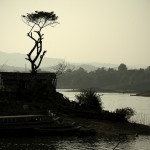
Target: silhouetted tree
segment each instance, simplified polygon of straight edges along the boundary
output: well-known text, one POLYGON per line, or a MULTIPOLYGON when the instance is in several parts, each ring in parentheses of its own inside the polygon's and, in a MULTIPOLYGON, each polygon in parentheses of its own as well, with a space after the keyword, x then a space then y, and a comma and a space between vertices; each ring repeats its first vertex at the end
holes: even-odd
POLYGON ((126 115, 125 116, 125 119, 128 120, 137 113, 131 108, 127 107, 125 108, 117 109, 116 108, 115 113, 122 114, 126 115))
POLYGON ((58 79, 57 88, 62 88, 81 89, 85 89, 92 88, 102 90, 100 89, 108 90, 106 89, 115 90, 120 90, 147 91, 150 89, 150 71, 149 66, 148 68, 144 70, 145 69, 129 69, 125 71, 118 71, 114 69, 108 69, 102 70, 104 69, 99 68, 96 70, 89 72, 85 72, 87 71, 82 68, 80 68, 76 70, 70 71, 71 72, 65 71, 58 79))
POLYGON ((57 76, 63 74, 66 70, 68 65, 67 62, 64 61, 57 64, 57 65, 52 67, 52 68, 57 76))
POLYGON ((83 108, 90 110, 102 111, 103 108, 102 103, 100 96, 100 95, 97 94, 95 90, 90 89, 88 90, 82 90, 79 94, 75 95, 76 99, 77 99, 80 106, 83 106, 83 108))
POLYGON ((118 71, 127 71, 127 66, 123 63, 121 63, 118 68, 118 71))
POLYGON ((148 72, 150 72, 150 66, 148 66, 145 70, 148 72))
POLYGON ((32 75, 36 75, 38 69, 46 52, 46 50, 45 49, 42 53, 42 42, 44 34, 41 33, 41 30, 45 27, 49 25, 52 26, 56 25, 58 22, 57 23, 58 16, 55 15, 54 12, 47 12, 39 11, 35 11, 35 13, 27 13, 27 15, 22 15, 23 20, 27 25, 31 27, 31 29, 27 35, 27 36, 31 38, 35 43, 33 47, 27 55, 27 58, 26 58, 31 64, 31 71, 32 75), (33 36, 33 32, 34 33, 38 34, 35 36, 33 36), (30 57, 34 52, 35 56, 30 57), (32 30, 35 29, 34 31, 32 30))

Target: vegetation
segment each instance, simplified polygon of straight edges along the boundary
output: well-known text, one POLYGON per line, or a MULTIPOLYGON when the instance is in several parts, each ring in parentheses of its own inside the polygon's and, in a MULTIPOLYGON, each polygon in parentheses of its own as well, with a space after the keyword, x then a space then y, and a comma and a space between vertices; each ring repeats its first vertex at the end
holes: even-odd
POLYGON ((35 13, 28 14, 26 15, 22 15, 23 20, 27 25, 31 27, 31 28, 27 36, 31 38, 34 42, 35 43, 33 47, 27 55, 27 58, 26 58, 31 64, 31 72, 34 76, 39 68, 43 58, 46 52, 46 50, 45 49, 42 54, 42 50, 42 42, 44 34, 41 33, 41 31, 44 27, 49 26, 47 25, 53 26, 59 22, 55 21, 59 18, 53 13, 55 12, 47 12, 39 11, 35 11, 35 13), (35 56, 30 56, 34 53, 35 56), (35 29, 35 31, 32 30, 35 29), (36 35, 33 34, 36 33, 36 35), (38 62, 38 63, 35 62, 39 61, 38 62), (37 39, 36 37, 37 35, 37 39))
POLYGON ((115 113, 120 114, 121 114, 125 115, 125 119, 128 120, 133 116, 135 115, 135 111, 131 108, 127 107, 125 108, 117 109, 116 108, 115 113))
POLYGON ((101 137, 114 138, 119 138, 121 136, 127 138, 135 138, 135 136, 142 135, 150 135, 150 126, 148 126, 140 124, 126 122, 122 122, 105 120, 87 119, 88 118, 76 118, 78 117, 74 118, 73 119, 82 126, 88 126, 89 129, 95 129, 97 133, 97 136, 101 137))
POLYGON ((134 91, 138 92, 143 91, 148 91, 150 88, 150 71, 149 67, 146 69, 127 69, 127 67, 123 65, 120 65, 116 70, 112 68, 107 69, 103 68, 98 68, 98 69, 94 71, 88 72, 82 68, 80 68, 76 70, 71 70, 67 71, 59 77, 58 80, 57 88, 74 89, 83 89, 92 88, 100 90, 110 90, 125 91, 129 91, 133 92, 134 91))
POLYGON ((121 63, 118 68, 119 71, 127 71, 127 66, 125 64, 121 63))
POLYGON ((56 75, 57 76, 61 75, 65 72, 68 65, 65 61, 58 63, 57 65, 52 67, 52 68, 54 71, 56 75))
POLYGON ((102 106, 101 98, 100 97, 94 90, 90 89, 91 90, 82 90, 81 93, 80 92, 77 96, 76 94, 75 96, 78 101, 80 106, 85 109, 90 110, 92 110, 101 111, 103 107, 102 106))

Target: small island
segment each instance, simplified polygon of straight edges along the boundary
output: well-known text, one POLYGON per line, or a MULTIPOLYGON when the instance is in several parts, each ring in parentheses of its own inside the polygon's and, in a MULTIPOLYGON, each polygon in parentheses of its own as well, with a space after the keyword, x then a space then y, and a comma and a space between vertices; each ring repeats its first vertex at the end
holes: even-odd
POLYGON ((138 93, 134 95, 131 96, 139 96, 150 97, 150 91, 145 91, 147 92, 138 93))

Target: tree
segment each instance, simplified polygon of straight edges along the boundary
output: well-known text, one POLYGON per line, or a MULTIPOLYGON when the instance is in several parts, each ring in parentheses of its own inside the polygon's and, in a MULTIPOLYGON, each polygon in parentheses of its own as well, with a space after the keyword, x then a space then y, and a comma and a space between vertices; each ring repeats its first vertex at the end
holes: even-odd
POLYGON ((57 65, 52 67, 52 68, 55 72, 56 76, 58 76, 64 73, 68 65, 65 61, 58 63, 57 65))
POLYGON ((125 115, 125 119, 128 120, 137 113, 131 108, 127 107, 126 108, 118 109, 116 109, 115 113, 120 114, 121 114, 125 115))
POLYGON ((27 13, 27 15, 22 15, 23 20, 27 25, 31 27, 31 28, 28 34, 26 35, 34 41, 34 45, 33 47, 27 55, 27 58, 26 58, 31 64, 31 71, 32 75, 36 75, 38 68, 39 68, 44 56, 46 52, 46 50, 45 49, 42 53, 42 42, 44 34, 41 33, 42 29, 48 25, 53 26, 59 23, 57 22, 58 16, 55 15, 54 12, 47 12, 39 11, 35 11, 35 13, 27 13), (36 56, 32 56, 33 52, 35 55, 36 56), (34 37, 33 34, 36 33, 36 34, 34 37), (35 29, 34 31, 32 30, 35 29))
POLYGON ((148 66, 145 70, 148 72, 150 72, 150 66, 148 66))
POLYGON ((127 66, 123 63, 121 63, 118 68, 118 71, 127 71, 127 66))
POLYGON ((102 111, 103 107, 102 106, 102 102, 100 97, 101 96, 97 94, 95 90, 90 89, 88 90, 82 90, 79 94, 75 95, 75 96, 79 103, 79 105, 84 107, 85 109, 90 110, 102 111))

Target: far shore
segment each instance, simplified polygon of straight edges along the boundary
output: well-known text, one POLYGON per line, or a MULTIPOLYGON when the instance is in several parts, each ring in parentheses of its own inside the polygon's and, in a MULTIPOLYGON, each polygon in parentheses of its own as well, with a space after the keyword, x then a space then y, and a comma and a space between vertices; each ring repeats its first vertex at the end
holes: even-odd
POLYGON ((145 91, 147 92, 143 92, 132 95, 130 96, 137 96, 150 97, 150 91, 145 91))
MULTIPOLYGON (((130 96, 139 96, 150 97, 150 91, 140 92, 133 91, 131 90, 132 91, 128 90, 109 90, 101 89, 103 90, 98 89, 94 89, 97 91, 95 92, 102 93, 118 93, 127 94, 125 93, 130 94, 132 95, 130 96)), ((64 90, 66 92, 81 92, 82 89, 57 89, 63 91, 64 90)))
MULTIPOLYGON (((132 94, 136 93, 135 94, 138 92, 127 90, 116 90, 102 89, 94 89, 95 91, 101 93, 99 92, 106 93, 134 93, 132 94)), ((64 90, 66 92, 80 92, 83 90, 81 89, 57 89, 63 91, 64 90)))

